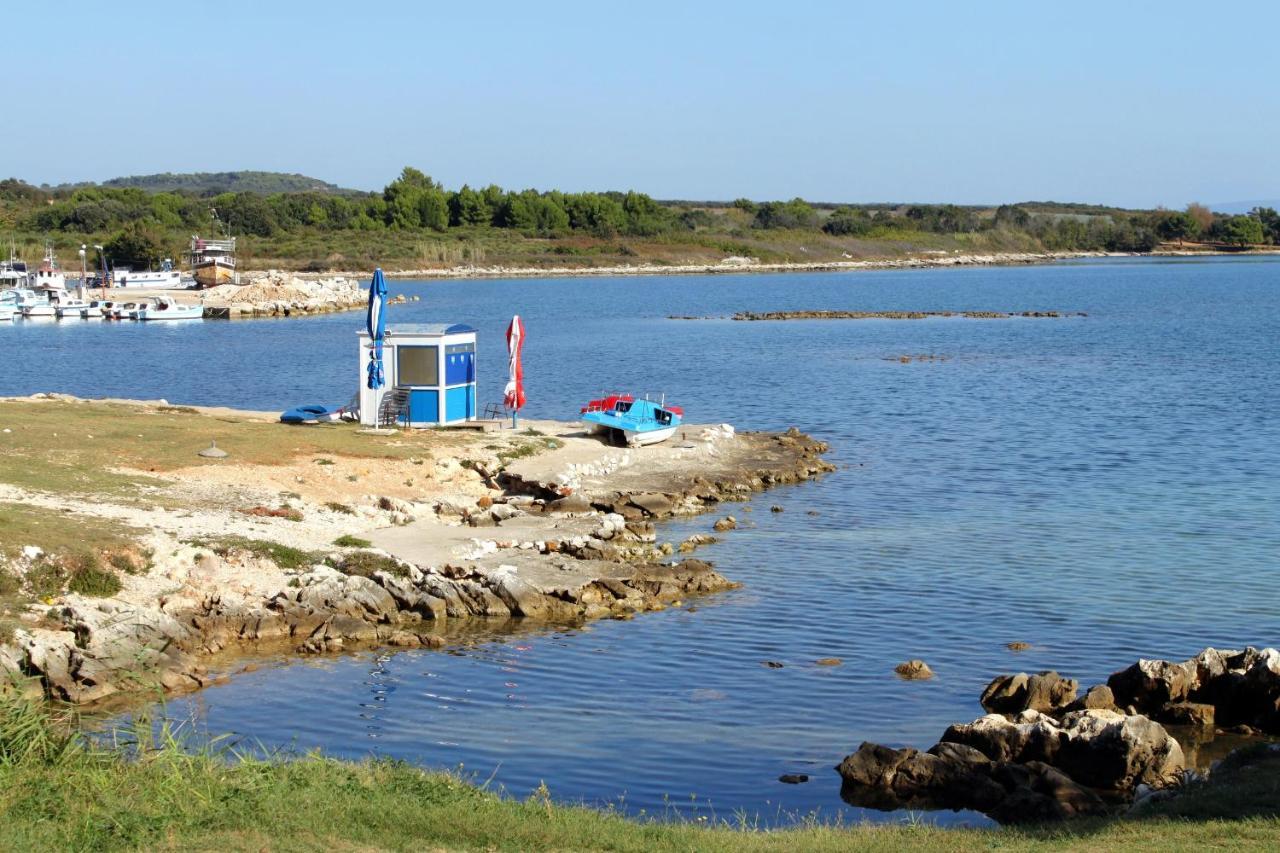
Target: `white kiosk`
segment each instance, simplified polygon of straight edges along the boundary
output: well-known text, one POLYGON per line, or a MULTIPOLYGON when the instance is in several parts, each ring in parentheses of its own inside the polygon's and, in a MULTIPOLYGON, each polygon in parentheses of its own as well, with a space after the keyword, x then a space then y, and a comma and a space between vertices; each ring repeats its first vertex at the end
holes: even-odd
POLYGON ((385 329, 382 357, 385 383, 381 389, 368 388, 368 370, 371 342, 367 330, 359 331, 359 400, 360 422, 367 426, 378 426, 385 397, 394 394, 407 405, 407 418, 409 427, 427 427, 476 420, 476 329, 462 324, 388 324, 385 329))

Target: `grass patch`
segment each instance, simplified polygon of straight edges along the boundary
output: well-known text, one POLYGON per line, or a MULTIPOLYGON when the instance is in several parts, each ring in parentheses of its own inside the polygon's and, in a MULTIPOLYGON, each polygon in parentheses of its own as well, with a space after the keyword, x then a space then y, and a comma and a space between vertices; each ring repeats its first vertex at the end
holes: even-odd
POLYGON ((103 566, 100 558, 91 551, 75 556, 74 563, 69 569, 69 577, 67 583, 69 591, 92 597, 111 597, 120 592, 122 587, 119 577, 113 572, 103 566))
POLYGON ((230 536, 212 540, 197 540, 191 543, 199 547, 205 547, 224 558, 239 553, 245 553, 260 558, 269 560, 282 569, 300 569, 323 562, 324 554, 306 551, 270 541, 253 539, 237 536, 230 536))
POLYGON ((372 541, 354 536, 345 534, 334 540, 333 544, 340 547, 363 548, 368 548, 372 546, 372 541))
MULTIPOLYGON (((1233 803, 1200 821, 1168 818, 1097 820, 1044 828, 945 830, 921 821, 885 826, 818 826, 807 822, 792 830, 760 831, 748 820, 708 820, 709 826, 673 821, 629 821, 609 812, 556 804, 541 788, 526 799, 504 798, 477 788, 452 775, 425 771, 394 761, 341 762, 313 754, 286 760, 256 759, 208 749, 188 749, 168 727, 153 736, 145 726, 115 747, 75 734, 45 708, 8 697, 0 700, 0 850, 419 850, 426 849, 672 851, 940 851, 1144 851, 1158 849, 1274 849, 1280 820, 1240 806, 1261 783, 1237 778, 1226 783, 1222 792, 1233 803)), ((1262 787, 1275 778, 1275 766, 1262 768, 1262 787)))
POLYGON ((549 450, 553 450, 563 446, 563 442, 553 437, 546 437, 536 441, 524 441, 520 442, 508 450, 502 451, 496 454, 499 463, 504 466, 520 459, 532 457, 549 450))
POLYGON ((344 555, 336 568, 345 574, 366 577, 371 577, 379 570, 395 576, 403 577, 408 575, 408 569, 397 560, 391 557, 371 551, 361 550, 344 555))
MULTIPOLYGON (((356 424, 341 422, 301 431, 275 422, 204 414, 182 407, 152 407, 112 403, 27 400, 0 402, 0 420, 11 432, 3 436, 4 465, 0 469, 0 482, 40 492, 108 496, 118 499, 154 499, 154 493, 172 485, 153 475, 195 465, 255 464, 275 466, 302 456, 395 459, 422 458, 442 442, 441 434, 424 431, 385 436, 359 435, 356 424), (230 455, 227 460, 205 459, 196 455, 213 440, 230 455)), ((473 438, 452 433, 445 440, 452 444, 467 443, 473 438)))
POLYGON ((136 548, 135 542, 141 531, 113 521, 10 502, 0 502, 0 559, 18 557, 25 546, 37 546, 49 555, 67 555, 80 552, 87 548, 102 552, 123 551, 136 548))
POLYGON ((325 507, 334 512, 347 515, 355 515, 356 511, 350 505, 334 501, 329 501, 324 504, 325 507))

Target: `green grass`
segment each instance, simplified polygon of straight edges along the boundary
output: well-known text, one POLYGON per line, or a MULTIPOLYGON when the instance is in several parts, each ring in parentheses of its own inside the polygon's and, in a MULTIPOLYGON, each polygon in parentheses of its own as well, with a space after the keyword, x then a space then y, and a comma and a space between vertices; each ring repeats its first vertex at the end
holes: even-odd
POLYGON ((535 456, 548 450, 554 450, 564 445, 558 438, 546 437, 537 440, 529 441, 520 441, 507 450, 501 451, 496 454, 499 463, 504 466, 514 461, 535 456))
MULTIPOLYGON (((1129 820, 1098 820, 1053 827, 1010 830, 944 830, 919 820, 890 826, 822 826, 806 821, 793 830, 762 831, 749 820, 690 822, 630 821, 610 813, 554 803, 545 788, 523 798, 500 797, 447 774, 428 772, 392 761, 341 762, 314 755, 262 760, 210 749, 190 750, 166 727, 153 736, 145 726, 116 746, 88 742, 42 707, 0 696, 0 850, 194 850, 241 851, 505 850, 718 851, 843 851, 1112 850, 1274 849, 1280 826, 1275 816, 1274 779, 1280 760, 1272 758, 1225 779, 1202 815, 1193 821, 1165 814, 1129 820), (1271 799, 1254 809, 1254 791, 1269 791, 1271 799)), ((1184 800, 1200 800, 1201 791, 1191 791, 1184 800)), ((834 778, 809 784, 835 784, 834 778)))
POLYGON ((347 534, 345 534, 335 539, 333 545, 341 547, 364 548, 371 548, 372 542, 366 539, 347 534))
POLYGON ((195 540, 192 544, 206 548, 223 557, 239 552, 247 553, 260 558, 268 559, 282 569, 302 569, 322 562, 325 554, 306 551, 288 546, 279 543, 236 536, 227 536, 214 539, 195 540))

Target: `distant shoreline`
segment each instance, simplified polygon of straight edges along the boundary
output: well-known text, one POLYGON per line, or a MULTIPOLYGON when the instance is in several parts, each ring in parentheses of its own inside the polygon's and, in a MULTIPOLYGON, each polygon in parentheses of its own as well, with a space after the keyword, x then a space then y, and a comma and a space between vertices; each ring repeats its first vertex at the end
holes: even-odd
MULTIPOLYGON (((731 258, 715 263, 670 265, 643 264, 588 267, 548 267, 464 266, 402 270, 383 270, 388 278, 399 280, 453 280, 515 278, 618 277, 767 273, 866 271, 901 269, 931 269, 970 266, 1006 266, 1047 264, 1063 260, 1117 257, 1205 257, 1275 255, 1280 254, 1280 249, 1239 252, 1176 251, 1170 250, 1145 253, 1089 251, 940 254, 912 257, 838 261, 761 263, 747 258, 731 258)), ((373 272, 347 272, 310 273, 294 272, 289 274, 301 279, 319 279, 340 276, 367 279, 373 272)), ((266 274, 268 270, 255 270, 244 273, 249 277, 266 274)))

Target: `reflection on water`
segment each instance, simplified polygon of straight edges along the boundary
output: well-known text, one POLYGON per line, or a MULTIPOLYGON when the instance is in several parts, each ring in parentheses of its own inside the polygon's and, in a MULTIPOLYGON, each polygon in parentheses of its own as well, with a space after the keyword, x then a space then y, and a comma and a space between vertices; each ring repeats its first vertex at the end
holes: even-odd
MULTIPOLYGON (((703 552, 743 588, 636 619, 499 637, 472 635, 448 652, 407 651, 279 662, 169 706, 175 716, 196 715, 209 732, 352 757, 379 754, 468 771, 522 797, 545 780, 554 795, 659 815, 673 806, 728 818, 740 811, 771 823, 816 810, 825 817, 884 819, 841 804, 834 765, 863 740, 928 747, 949 723, 980 714, 976 697, 995 673, 1053 668, 1089 684, 1141 656, 1187 657, 1206 645, 1275 644, 1280 622, 1270 594, 1280 552, 1280 436, 1276 401, 1280 399, 1280 262, 1261 260, 1176 263, 1141 260, 1020 268, 815 275, 391 284, 423 300, 392 308, 391 321, 464 320, 480 328, 481 400, 501 396, 502 330, 516 312, 529 330, 525 365, 531 417, 566 417, 603 387, 665 391, 697 421, 729 421, 741 428, 799 427, 831 442, 840 470, 819 482, 776 490, 736 515, 751 522, 703 552), (751 322, 666 320, 666 316, 815 309, 1087 311, 1085 319, 751 322), (919 656, 938 674, 926 683, 898 680, 893 665, 919 656), (946 355, 948 360, 901 363, 897 355, 946 355), (781 785, 782 773, 808 773, 808 784, 781 785), (1022 654, 1005 649, 1012 640, 1032 643, 1022 654)), ((4 371, 0 394, 52 390, 271 409, 350 398, 358 314, 311 319, 200 324, 156 330, 135 323, 0 329, 0 355, 17 364, 38 347, 44 371, 4 371)), ((710 528, 708 517, 663 527, 667 541, 710 528)))

